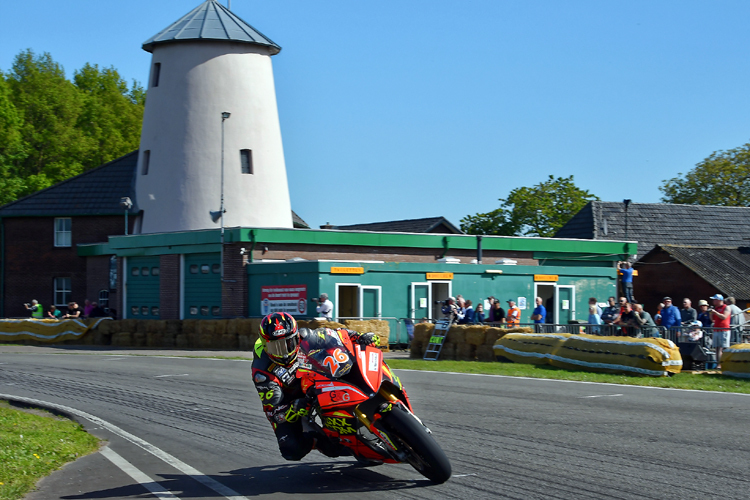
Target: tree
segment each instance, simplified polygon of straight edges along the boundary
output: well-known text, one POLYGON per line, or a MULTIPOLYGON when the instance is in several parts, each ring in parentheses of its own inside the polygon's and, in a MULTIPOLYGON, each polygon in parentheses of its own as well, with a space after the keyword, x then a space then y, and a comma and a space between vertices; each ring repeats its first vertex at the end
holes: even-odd
POLYGON ((714 152, 685 175, 679 173, 677 177, 665 181, 659 188, 663 194, 661 201, 668 203, 731 206, 750 206, 750 142, 738 148, 725 151, 714 152))
POLYGON ((590 201, 600 198, 575 186, 572 175, 566 178, 560 177, 556 179, 551 174, 548 179, 532 187, 514 188, 506 199, 499 199, 501 207, 489 213, 463 217, 461 221, 461 229, 468 234, 506 235, 550 237, 558 230, 590 201))
POLYGON ((0 72, 0 205, 7 203, 16 199, 23 188, 23 182, 17 175, 15 164, 23 160, 26 155, 24 150, 20 132, 22 121, 10 98, 10 90, 4 75, 0 72))

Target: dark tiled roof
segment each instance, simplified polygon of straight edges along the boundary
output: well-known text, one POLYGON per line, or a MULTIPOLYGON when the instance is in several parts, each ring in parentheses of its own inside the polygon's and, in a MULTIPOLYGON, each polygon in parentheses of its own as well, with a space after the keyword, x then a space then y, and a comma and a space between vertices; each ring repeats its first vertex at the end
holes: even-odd
POLYGON ((293 211, 292 210, 293 227, 296 228, 306 229, 310 229, 310 226, 297 214, 293 211))
POLYGON ((343 226, 322 226, 320 227, 339 230, 354 231, 391 232, 418 233, 465 234, 443 217, 434 217, 432 218, 415 219, 362 224, 358 224, 343 226))
MULTIPOLYGON (((0 207, 0 217, 25 216, 47 216, 56 215, 61 216, 125 214, 120 205, 120 198, 128 196, 135 202, 134 191, 134 179, 138 155, 137 150, 110 162, 15 201, 0 207)), ((129 212, 135 213, 139 210, 134 206, 129 212)))
POLYGON ((657 251, 661 248, 671 256, 717 288, 725 296, 732 296, 746 300, 750 298, 750 247, 731 247, 671 245, 659 245, 652 251, 657 251))
POLYGON ((567 238, 638 241, 638 258, 642 257, 658 244, 693 245, 701 246, 719 244, 734 247, 750 246, 750 207, 733 207, 697 205, 630 203, 626 214, 624 202, 613 202, 591 201, 555 234, 555 238, 567 238))
POLYGON ((279 46, 234 14, 226 7, 214 0, 207 0, 197 7, 145 42, 142 47, 145 51, 152 52, 155 44, 197 40, 211 40, 226 41, 255 44, 268 47, 271 55, 277 54, 281 49, 279 46))

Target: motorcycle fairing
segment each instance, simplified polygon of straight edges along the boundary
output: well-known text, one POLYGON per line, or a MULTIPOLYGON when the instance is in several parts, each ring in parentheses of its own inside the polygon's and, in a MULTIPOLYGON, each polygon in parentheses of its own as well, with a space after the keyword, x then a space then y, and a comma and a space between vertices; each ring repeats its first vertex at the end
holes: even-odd
POLYGON ((383 354, 380 349, 370 346, 363 347, 357 344, 355 346, 355 355, 359 360, 358 366, 365 381, 374 392, 377 392, 380 387, 383 375, 383 354))
POLYGON ((322 379, 318 379, 315 383, 315 391, 319 404, 322 409, 334 408, 340 406, 352 406, 369 399, 369 396, 353 385, 338 381, 333 381, 322 379))

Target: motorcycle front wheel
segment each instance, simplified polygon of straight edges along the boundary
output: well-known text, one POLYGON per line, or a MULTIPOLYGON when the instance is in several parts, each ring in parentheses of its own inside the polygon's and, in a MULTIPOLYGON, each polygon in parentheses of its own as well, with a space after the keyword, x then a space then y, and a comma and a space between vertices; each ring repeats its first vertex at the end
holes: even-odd
POLYGON ((419 421, 404 409, 395 406, 392 410, 383 414, 381 421, 383 426, 391 438, 397 442, 397 446, 406 452, 408 462, 421 474, 435 483, 440 484, 448 480, 453 472, 450 462, 442 449, 419 421))

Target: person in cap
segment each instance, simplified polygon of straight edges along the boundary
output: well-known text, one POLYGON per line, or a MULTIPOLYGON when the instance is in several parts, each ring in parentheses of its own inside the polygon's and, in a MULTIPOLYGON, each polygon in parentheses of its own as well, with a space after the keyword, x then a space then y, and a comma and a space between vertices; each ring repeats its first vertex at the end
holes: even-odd
POLYGON ((717 369, 721 369, 721 357, 723 353, 723 349, 730 347, 730 330, 731 310, 724 303, 724 297, 720 294, 716 294, 711 297, 713 305, 709 310, 713 323, 713 337, 712 342, 716 352, 717 369))
POLYGON ((446 316, 451 318, 453 322, 457 322, 463 319, 463 314, 456 303, 456 298, 451 296, 444 302, 441 308, 442 313, 446 316))
POLYGON ((508 306, 508 310, 506 316, 506 322, 509 328, 517 327, 520 323, 521 311, 516 305, 515 301, 510 299, 507 300, 508 306))
POLYGON ((701 326, 703 326, 701 322, 696 320, 691 322, 688 326, 688 329, 683 331, 680 336, 679 339, 680 342, 697 342, 704 337, 704 333, 701 326))
POLYGON ((679 327, 681 324, 681 317, 679 309, 674 304, 673 306, 672 298, 667 296, 663 298, 664 307, 661 312, 661 326, 662 326, 668 329, 674 327, 679 327))
POLYGON ((321 293, 318 299, 313 298, 312 300, 318 304, 316 310, 320 317, 325 317, 328 321, 332 321, 333 317, 333 304, 329 299, 327 293, 321 293))
POLYGON ((700 300, 698 304, 699 305, 698 312, 697 320, 701 322, 702 326, 705 328, 711 327, 712 321, 709 311, 709 303, 705 300, 700 300))

